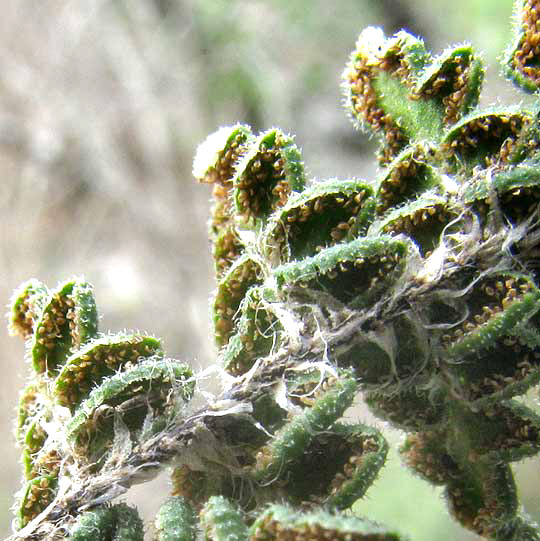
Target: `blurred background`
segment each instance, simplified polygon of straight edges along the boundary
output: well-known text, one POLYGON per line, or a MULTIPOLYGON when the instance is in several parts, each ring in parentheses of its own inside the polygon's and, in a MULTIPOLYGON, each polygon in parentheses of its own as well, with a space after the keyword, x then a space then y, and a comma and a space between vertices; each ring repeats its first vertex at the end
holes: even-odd
MULTIPOLYGON (((73 275, 83 275, 94 284, 103 330, 142 329, 162 337, 167 353, 201 368, 214 361, 215 352, 209 339, 208 296, 214 285, 206 233, 209 187, 196 185, 190 175, 195 146, 219 126, 239 121, 251 124, 256 131, 278 126, 296 135, 311 177, 372 178, 375 173, 374 142, 354 131, 341 107, 340 75, 360 29, 369 25, 382 26, 388 35, 402 28, 424 37, 428 48, 438 53, 449 43, 471 41, 483 54, 489 70, 483 103, 517 101, 517 91, 497 77, 497 58, 510 38, 511 0, 453 0, 452 4, 438 0, 96 0, 86 2, 21 0, 3 3, 0 34, 0 299, 4 305, 20 282, 35 276, 50 286, 73 275)), ((395 457, 357 511, 409 532, 414 541, 477 539, 452 523, 438 491, 404 473, 395 457)), ((14 447, 12 420, 18 395, 27 377, 22 341, 8 337, 5 325, 1 325, 0 340, 4 370, 0 382, 0 450, 4 460, 0 472, 0 538, 10 533, 12 495, 19 485, 18 451, 14 447)), ((538 520, 538 461, 528 461, 516 466, 524 505, 538 520)), ((149 518, 167 493, 166 480, 162 476, 151 490, 141 486, 128 495, 149 518)), ((393 431, 390 439, 396 444, 402 435, 393 431)))

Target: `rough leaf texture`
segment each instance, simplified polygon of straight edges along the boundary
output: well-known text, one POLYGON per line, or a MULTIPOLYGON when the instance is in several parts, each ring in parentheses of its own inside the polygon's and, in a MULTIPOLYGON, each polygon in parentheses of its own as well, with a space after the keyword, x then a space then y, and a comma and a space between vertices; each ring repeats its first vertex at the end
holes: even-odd
MULTIPOLYGON (((173 494, 159 512, 155 526, 159 540, 398 540, 404 535, 344 512, 369 489, 385 460, 388 444, 375 428, 340 420, 360 394, 376 415, 408 433, 401 450, 404 463, 432 485, 443 485, 450 512, 463 526, 490 540, 540 540, 540 530, 521 511, 510 464, 540 451, 540 417, 515 399, 540 382, 540 337, 539 238, 540 168, 538 110, 518 107, 477 109, 484 69, 470 45, 462 44, 433 57, 420 40, 404 31, 387 38, 380 29, 369 28, 361 34, 342 76, 346 105, 355 124, 380 136, 380 174, 375 180, 307 180, 300 153, 292 137, 275 128, 257 135, 243 125, 222 128, 202 144, 195 159, 194 176, 213 185, 214 202, 210 227, 218 288, 212 302, 214 331, 225 391, 197 410, 188 404, 197 383, 188 365, 165 358, 157 339, 136 333, 107 336, 98 334, 96 310, 90 286, 78 278, 50 290, 33 279, 14 293, 9 327, 25 339, 35 374, 21 395, 17 433, 23 456, 24 484, 16 503, 15 538, 53 539, 65 536, 85 540, 93 528, 104 539, 138 540, 142 529, 133 509, 111 502, 133 483, 144 481, 164 465, 172 464, 173 494)), ((537 2, 516 1, 516 39, 505 61, 511 76, 525 89, 537 88, 537 2)))

